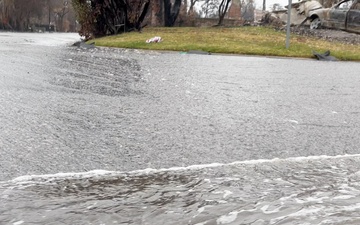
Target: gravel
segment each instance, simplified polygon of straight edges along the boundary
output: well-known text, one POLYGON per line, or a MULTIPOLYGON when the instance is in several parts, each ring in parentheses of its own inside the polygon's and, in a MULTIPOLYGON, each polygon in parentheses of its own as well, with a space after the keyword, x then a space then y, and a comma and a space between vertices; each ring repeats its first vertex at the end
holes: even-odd
POLYGON ((333 42, 337 42, 356 45, 360 44, 360 34, 352 33, 347 32, 339 30, 323 29, 310 29, 307 27, 293 27, 292 30, 293 33, 300 35, 317 38, 333 42))

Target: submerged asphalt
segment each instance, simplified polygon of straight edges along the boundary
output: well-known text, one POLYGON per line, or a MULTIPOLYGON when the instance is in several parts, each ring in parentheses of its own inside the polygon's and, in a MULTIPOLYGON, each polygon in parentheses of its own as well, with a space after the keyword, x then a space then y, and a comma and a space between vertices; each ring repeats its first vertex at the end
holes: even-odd
POLYGON ((206 55, 104 48, 92 48, 70 47, 80 38, 75 34, 58 34, 0 33, 0 180, 6 180, 23 175, 89 171, 94 169, 124 171, 148 168, 158 168, 213 163, 227 163, 246 160, 296 157, 300 156, 360 154, 358 138, 360 134, 360 64, 355 62, 324 62, 308 59, 294 59, 238 56, 206 55))

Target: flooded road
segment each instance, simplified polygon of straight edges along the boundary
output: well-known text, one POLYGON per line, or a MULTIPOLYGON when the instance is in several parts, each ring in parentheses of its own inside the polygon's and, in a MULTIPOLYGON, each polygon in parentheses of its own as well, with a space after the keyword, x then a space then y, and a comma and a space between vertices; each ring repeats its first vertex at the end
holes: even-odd
POLYGON ((84 49, 69 46, 80 38, 74 34, 22 34, 0 33, 0 185, 0 224, 68 224, 74 221, 78 224, 330 224, 358 224, 359 180, 359 155, 360 89, 360 63, 346 62, 321 62, 313 60, 236 56, 202 55, 101 48, 84 49), (181 167, 176 169, 159 169, 172 167, 181 167))
POLYGON ((94 171, 85 173, 19 177, 11 181, 0 184, 0 220, 4 224, 134 224, 151 225, 155 224, 176 225, 254 224, 258 225, 279 224, 285 225, 302 224, 314 225, 319 224, 355 225, 360 223, 360 155, 349 157, 325 157, 291 158, 283 160, 265 160, 237 162, 225 165, 215 164, 158 170, 144 170, 125 173, 104 171, 94 171))

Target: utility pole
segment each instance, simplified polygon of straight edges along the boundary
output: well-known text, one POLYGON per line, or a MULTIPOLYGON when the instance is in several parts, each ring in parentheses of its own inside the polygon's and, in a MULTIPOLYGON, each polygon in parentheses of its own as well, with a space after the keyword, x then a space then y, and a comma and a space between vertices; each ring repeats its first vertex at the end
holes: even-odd
POLYGON ((291 8, 292 0, 289 0, 287 18, 287 25, 286 40, 286 49, 288 49, 290 45, 290 31, 291 15, 291 8))
POLYGON ((49 29, 48 27, 50 33, 51 29, 51 4, 50 0, 47 0, 48 6, 48 23, 49 29))

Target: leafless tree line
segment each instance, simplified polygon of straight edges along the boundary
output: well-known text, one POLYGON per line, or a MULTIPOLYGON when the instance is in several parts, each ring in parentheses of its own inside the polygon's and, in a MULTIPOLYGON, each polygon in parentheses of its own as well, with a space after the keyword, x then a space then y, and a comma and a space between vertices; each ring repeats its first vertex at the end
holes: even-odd
POLYGON ((75 31, 76 22, 75 21, 75 15, 71 5, 71 1, 67 0, 0 0, 0 29, 14 30, 19 31, 27 31, 40 26, 47 27, 47 29, 52 28, 62 32, 65 31, 75 31))
POLYGON ((167 26, 174 26, 179 15, 183 13, 182 17, 187 17, 196 14, 195 4, 203 2, 203 7, 206 12, 206 16, 211 13, 219 19, 218 25, 222 25, 222 22, 231 4, 231 0, 0 0, 0 29, 4 29, 20 31, 27 31, 40 26, 45 27, 50 30, 54 29, 57 31, 75 31, 77 23, 80 25, 80 33, 85 37, 109 35, 134 30, 140 30, 147 25, 146 21, 150 15, 158 21, 158 25, 167 26))
MULTIPOLYGON (((76 12, 78 21, 81 25, 80 34, 88 38, 92 36, 99 36, 110 35, 133 30, 141 31, 142 27, 146 26, 147 20, 156 21, 156 25, 169 27, 175 25, 179 14, 182 20, 191 16, 196 17, 199 13, 195 8, 195 3, 202 4, 202 9, 206 17, 214 17, 218 18, 218 25, 222 25, 224 19, 233 0, 72 0, 73 6, 76 12)), ((239 14, 248 15, 251 10, 255 8, 253 0, 242 0, 238 3, 246 10, 239 9, 239 14)))

